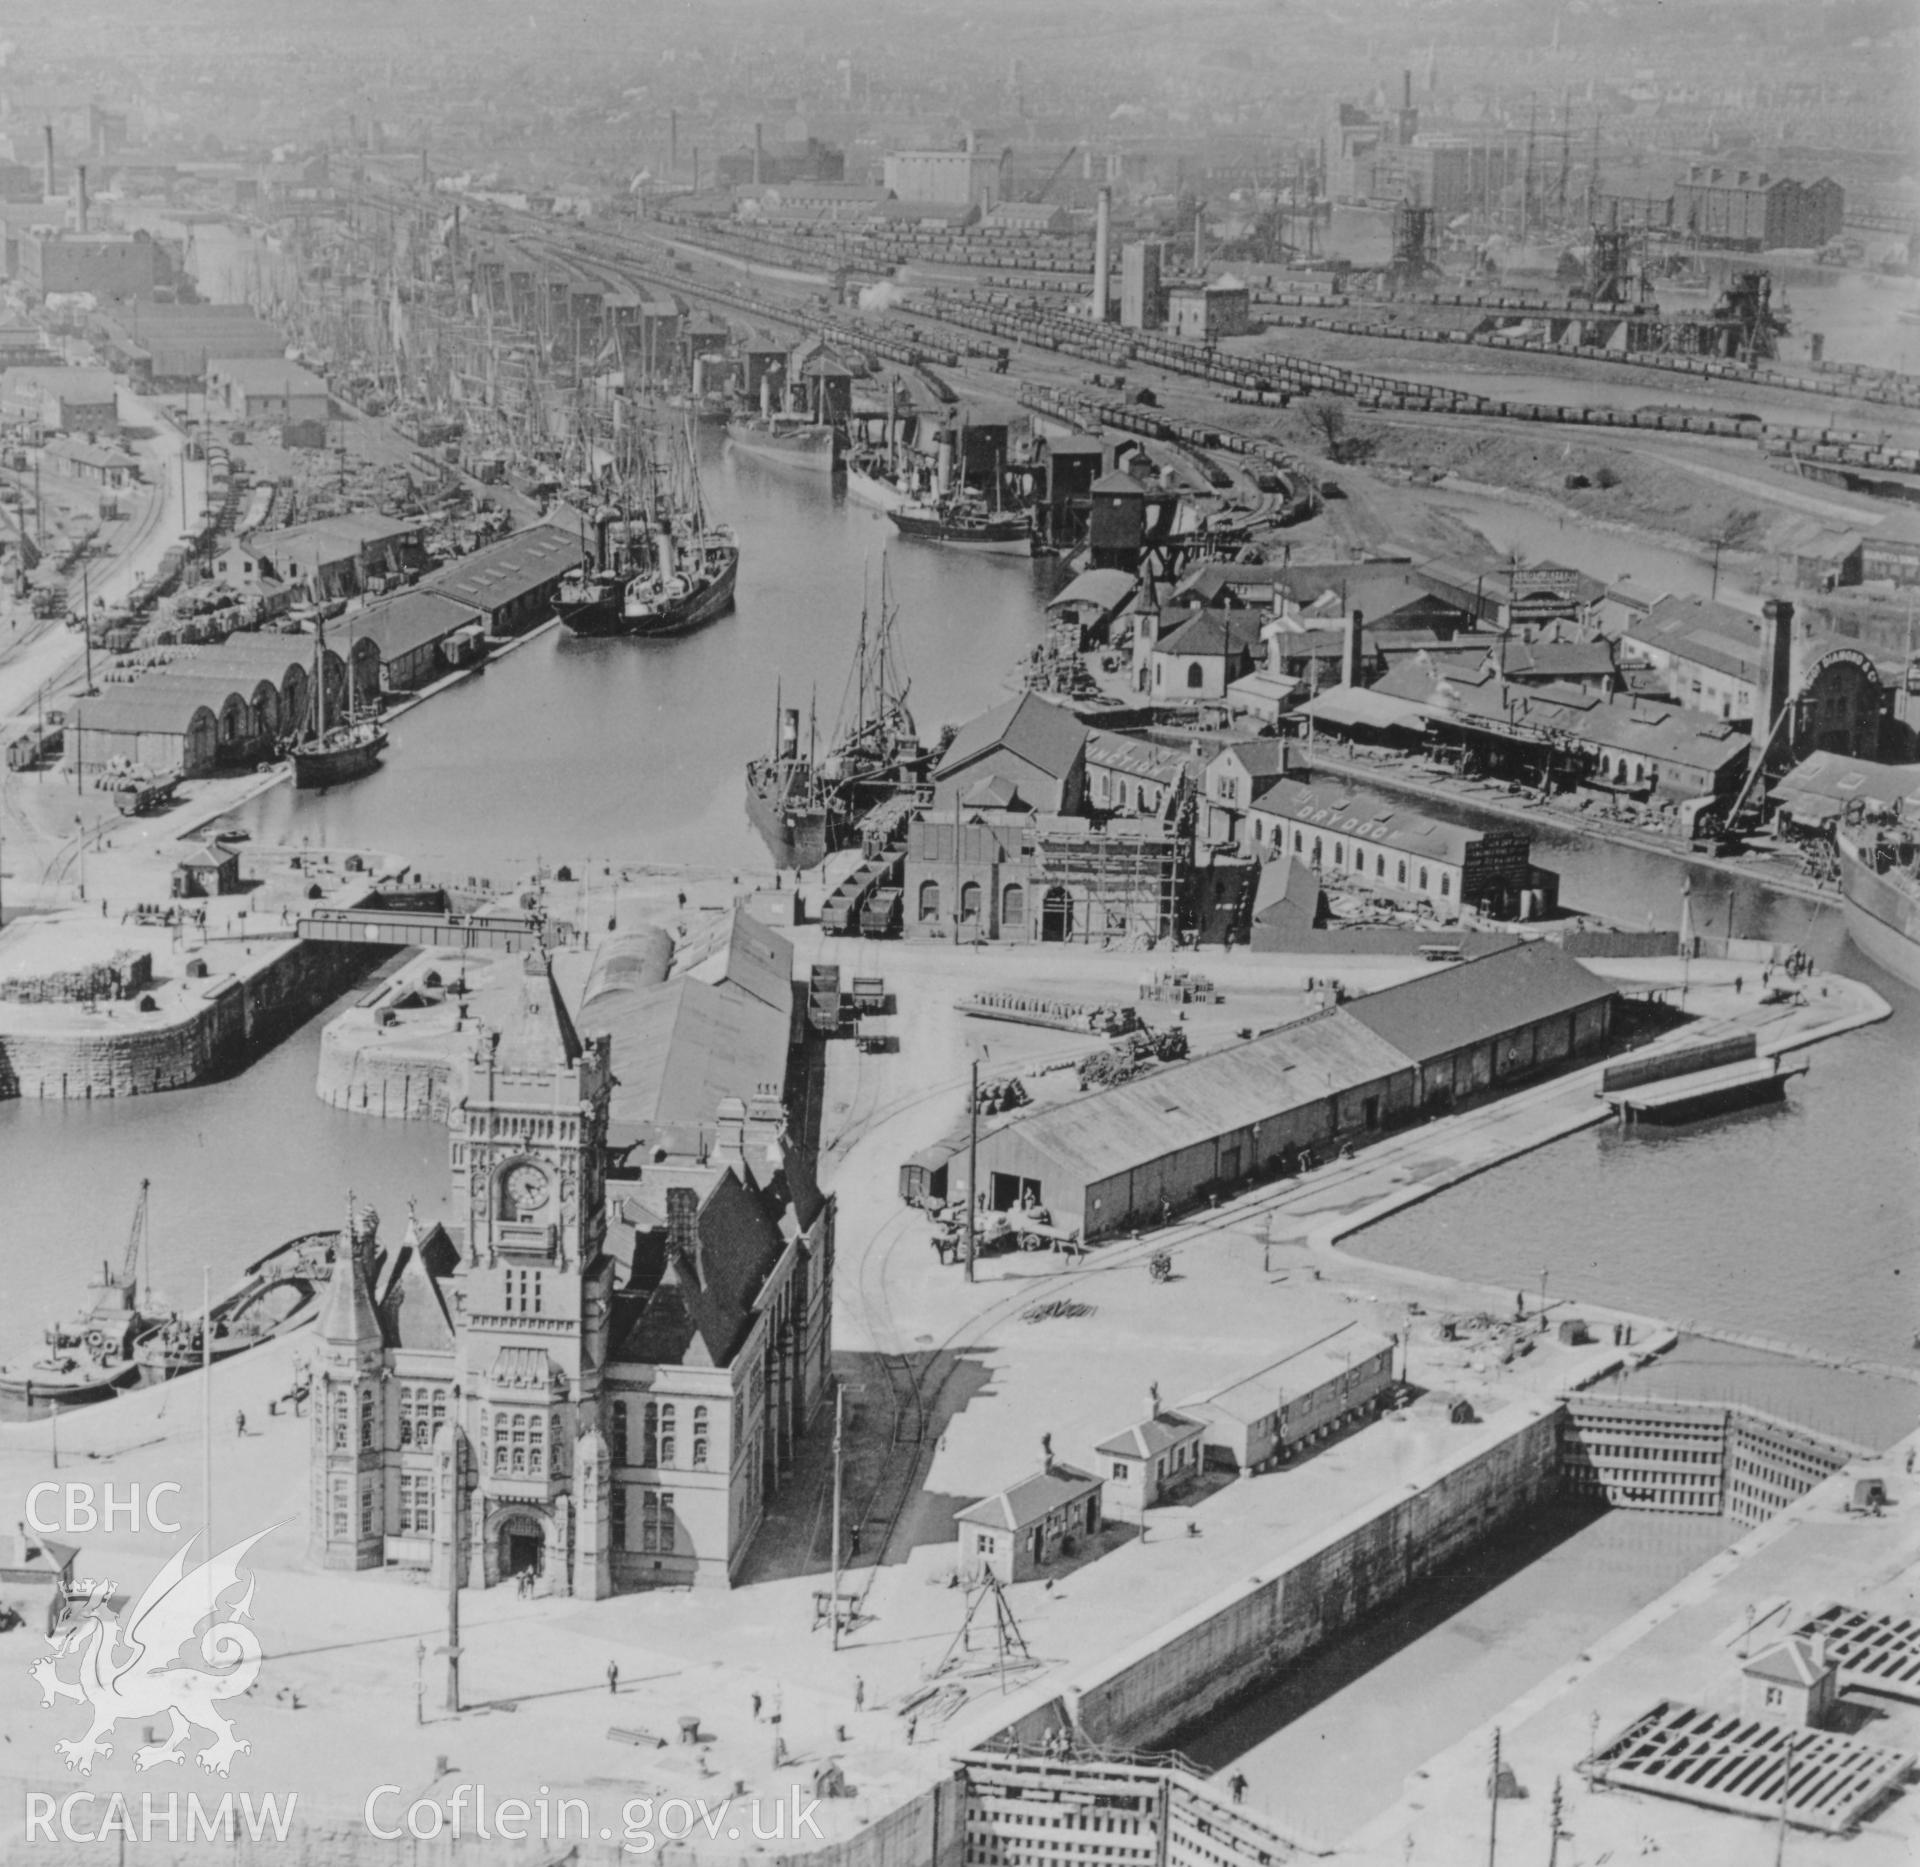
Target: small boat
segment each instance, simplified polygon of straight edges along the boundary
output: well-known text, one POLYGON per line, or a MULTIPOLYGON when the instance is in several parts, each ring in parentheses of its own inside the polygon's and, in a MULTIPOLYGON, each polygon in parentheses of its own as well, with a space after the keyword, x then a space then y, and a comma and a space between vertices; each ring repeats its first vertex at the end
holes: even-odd
POLYGON ((106 1263, 89 1289, 89 1306, 77 1317, 47 1326, 44 1352, 31 1360, 0 1367, 0 1407, 15 1417, 41 1417, 56 1407, 71 1408, 104 1400, 139 1381, 136 1341, 157 1319, 141 1310, 141 1290, 150 1288, 147 1181, 142 1182, 124 1261, 118 1275, 106 1263))
MULTIPOLYGON (((297 789, 319 789, 360 777, 376 769, 389 742, 384 728, 376 718, 358 716, 350 705, 347 719, 328 723, 324 619, 316 612, 312 710, 308 731, 290 741, 286 749, 297 789)), ((347 682, 351 696, 352 672, 349 654, 347 682)))

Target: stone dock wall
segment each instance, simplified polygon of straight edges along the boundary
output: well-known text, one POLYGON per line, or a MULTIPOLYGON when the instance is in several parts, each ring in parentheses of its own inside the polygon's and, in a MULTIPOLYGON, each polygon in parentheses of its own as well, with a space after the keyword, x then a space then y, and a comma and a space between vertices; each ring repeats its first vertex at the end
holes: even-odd
POLYGON ((456 1067, 453 1052, 446 1036, 421 1032, 416 1041, 398 1040, 354 1020, 333 1020, 323 1032, 316 1076, 316 1092, 322 1101, 342 1110, 395 1119, 429 1119, 445 1122, 449 1107, 449 1087, 456 1067))
POLYGON ((1435 1481, 1363 1509, 1239 1584, 1050 1692, 1039 1687, 998 1735, 1009 1741, 1036 1744, 1067 1722, 1093 1742, 1140 1749, 1169 1745, 1184 1731, 1264 1684, 1293 1662, 1396 1598, 1519 1515, 1553 1498, 1560 1491, 1560 1405, 1537 1405, 1495 1442, 1464 1451, 1435 1481))
POLYGON ((88 1100, 148 1094, 190 1086, 235 1069, 276 1042, 385 957, 381 949, 296 943, 244 976, 208 979, 201 1002, 173 1015, 139 1013, 123 1002, 112 1019, 102 1015, 87 1028, 0 1030, 0 1098, 88 1100))

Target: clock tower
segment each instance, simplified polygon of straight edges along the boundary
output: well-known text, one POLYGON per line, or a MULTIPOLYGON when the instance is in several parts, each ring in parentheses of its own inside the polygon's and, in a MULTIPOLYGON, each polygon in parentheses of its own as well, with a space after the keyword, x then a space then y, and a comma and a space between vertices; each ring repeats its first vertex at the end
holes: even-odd
MULTIPOLYGON (((452 1205, 466 1226, 461 1266, 455 1277, 459 1415, 474 1450, 475 1479, 469 1581, 485 1586, 530 1569, 543 1593, 573 1589, 582 1530, 576 1474, 578 1441, 597 1429, 614 1268, 605 1251, 605 1144, 611 1079, 609 1037, 582 1040, 558 991, 546 955, 528 955, 515 1012, 500 1032, 483 1032, 468 1062, 465 1091, 450 1114, 452 1205)), ((604 1525, 586 1525, 586 1592, 593 1593, 594 1551, 605 1547, 604 1525)), ((605 1511, 603 1484, 589 1486, 585 1508, 605 1511)))

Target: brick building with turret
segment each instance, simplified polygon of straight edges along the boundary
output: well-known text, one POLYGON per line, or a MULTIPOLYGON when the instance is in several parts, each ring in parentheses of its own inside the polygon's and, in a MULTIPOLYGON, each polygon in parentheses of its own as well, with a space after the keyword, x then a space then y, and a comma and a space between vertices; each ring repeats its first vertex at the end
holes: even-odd
POLYGON ((537 1591, 593 1597, 656 1584, 731 1584, 825 1389, 830 1342, 833 1208, 782 1141, 750 1148, 743 1123, 725 1124, 707 1157, 647 1171, 643 1198, 608 1198, 607 1116, 614 1083, 609 1036, 582 1039, 546 964, 531 956, 509 1028, 480 1033, 451 1116, 451 1225, 410 1225, 391 1258, 381 1252, 372 1215, 352 1215, 324 1297, 315 1343, 311 1555, 328 1568, 413 1567, 482 1587, 528 1575, 537 1591))

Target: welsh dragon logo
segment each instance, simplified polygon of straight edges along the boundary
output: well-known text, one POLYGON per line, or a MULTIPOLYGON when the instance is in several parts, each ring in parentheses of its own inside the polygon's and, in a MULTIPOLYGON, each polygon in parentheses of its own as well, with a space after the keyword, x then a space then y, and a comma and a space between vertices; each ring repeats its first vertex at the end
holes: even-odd
POLYGON ((29 1667, 48 1707, 63 1697, 91 1705, 93 1722, 82 1738, 57 1740, 54 1747, 71 1770, 90 1775, 96 1758, 113 1755, 113 1728, 121 1720, 171 1719, 166 1742, 142 1745, 133 1756, 139 1770, 185 1761, 183 1748, 195 1726, 213 1734, 213 1741, 197 1755, 208 1773, 227 1775, 235 1755, 251 1749, 217 1708, 217 1702, 247 1692, 258 1676, 262 1655, 257 1635, 242 1622, 250 1620, 255 1581, 249 1573, 239 1599, 225 1603, 222 1598, 242 1585, 240 1561, 271 1530, 264 1530, 219 1552, 189 1573, 185 1563, 197 1537, 180 1547, 148 1585, 122 1625, 112 1607, 116 1584, 111 1581, 77 1582, 86 1595, 49 1638, 52 1654, 29 1667))

